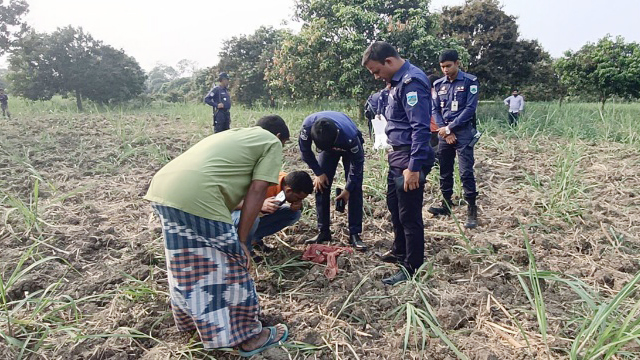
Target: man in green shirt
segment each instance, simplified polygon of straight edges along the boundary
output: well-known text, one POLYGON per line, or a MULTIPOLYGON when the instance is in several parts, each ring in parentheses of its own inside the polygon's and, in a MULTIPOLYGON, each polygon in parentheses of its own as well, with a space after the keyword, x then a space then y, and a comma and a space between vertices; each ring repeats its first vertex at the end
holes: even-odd
POLYGON ((250 356, 287 339, 288 331, 284 323, 264 329, 258 318, 260 310, 254 284, 249 274, 251 257, 244 243, 261 208, 269 185, 277 183, 283 159, 282 150, 284 143, 290 138, 289 130, 283 119, 275 114, 260 119, 255 127, 234 129, 207 137, 167 164, 154 177, 145 198, 151 201, 162 222, 172 307, 176 324, 181 331, 198 330, 205 348, 238 347, 241 355, 250 356), (237 233, 230 214, 243 198, 244 203, 237 233))

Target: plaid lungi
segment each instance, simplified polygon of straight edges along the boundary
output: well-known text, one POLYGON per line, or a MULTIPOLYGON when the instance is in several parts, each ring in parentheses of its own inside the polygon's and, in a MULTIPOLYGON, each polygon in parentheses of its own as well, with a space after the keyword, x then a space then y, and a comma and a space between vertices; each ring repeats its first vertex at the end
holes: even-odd
POLYGON ((152 204, 162 223, 172 309, 177 328, 181 331, 197 330, 205 348, 233 347, 260 333, 263 327, 258 319, 260 310, 254 284, 246 268, 247 258, 239 243, 236 231, 233 225, 196 216, 174 208, 158 204, 152 204))

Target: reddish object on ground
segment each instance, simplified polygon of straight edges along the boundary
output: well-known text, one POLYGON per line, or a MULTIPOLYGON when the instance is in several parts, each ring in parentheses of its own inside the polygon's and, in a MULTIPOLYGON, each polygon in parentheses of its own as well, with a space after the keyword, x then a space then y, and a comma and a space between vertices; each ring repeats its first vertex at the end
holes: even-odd
POLYGON ((312 244, 307 247, 302 257, 303 260, 310 261, 320 264, 327 263, 327 266, 324 272, 325 276, 331 280, 338 274, 337 258, 340 254, 345 253, 353 254, 353 249, 348 247, 333 246, 318 244, 312 244))

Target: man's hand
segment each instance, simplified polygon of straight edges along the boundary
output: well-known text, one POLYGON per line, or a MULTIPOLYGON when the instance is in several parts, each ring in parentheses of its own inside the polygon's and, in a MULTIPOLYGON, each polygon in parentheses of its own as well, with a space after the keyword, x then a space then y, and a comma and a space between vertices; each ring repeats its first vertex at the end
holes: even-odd
POLYGON ((328 186, 329 182, 328 177, 324 174, 321 175, 314 178, 314 190, 318 192, 323 192, 324 189, 328 186))
POLYGON ((347 204, 349 199, 350 193, 348 190, 344 189, 340 194, 340 195, 336 197, 336 201, 340 200, 344 200, 347 204))
POLYGON ((271 197, 264 200, 261 210, 262 214, 263 213, 271 214, 278 210, 279 206, 278 207, 279 202, 275 197, 271 197))
POLYGON ((455 144, 457 142, 457 138, 456 138, 455 134, 451 133, 444 138, 448 145, 449 144, 455 144))
POLYGON ((301 210, 303 206, 302 201, 298 201, 300 202, 292 203, 290 207, 291 211, 297 211, 301 210))
POLYGON ((419 172, 413 172, 408 169, 403 170, 404 182, 404 191, 406 192, 408 191, 417 189, 419 186, 419 172))
POLYGON ((222 103, 218 103, 217 107, 218 109, 222 109, 224 108, 224 104, 222 103))
POLYGON ((446 131, 446 127, 442 127, 438 129, 438 132, 439 136, 443 138, 447 136, 446 131))
POLYGON ((241 239, 240 242, 241 247, 245 254, 247 258, 247 264, 246 262, 247 272, 249 272, 251 271, 251 267, 252 259, 251 255, 248 249, 245 244, 246 239, 241 239))

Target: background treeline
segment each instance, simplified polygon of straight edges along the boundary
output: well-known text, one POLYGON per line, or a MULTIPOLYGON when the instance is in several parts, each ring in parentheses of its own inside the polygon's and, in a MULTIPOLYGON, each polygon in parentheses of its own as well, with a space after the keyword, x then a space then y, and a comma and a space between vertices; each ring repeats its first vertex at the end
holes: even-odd
POLYGON ((536 40, 521 39, 516 17, 505 14, 497 0, 469 0, 464 5, 445 7, 438 13, 429 12, 429 0, 296 0, 292 19, 302 24, 300 32, 261 26, 255 32, 225 40, 216 66, 200 69, 191 61, 183 60, 174 66, 159 64, 146 75, 133 58, 94 39, 80 29, 67 27, 50 34, 37 33, 26 28, 20 19, 28 9, 23 0, 15 0, 0 6, 1 18, 13 19, 5 30, 0 29, 0 51, 10 51, 8 74, 0 74, 13 93, 31 99, 46 99, 56 94, 76 97, 79 108, 83 97, 101 103, 115 103, 137 98, 147 101, 160 100, 174 102, 199 101, 212 86, 219 70, 231 75, 231 93, 236 102, 248 105, 283 105, 292 101, 351 99, 361 101, 382 86, 360 64, 362 52, 371 41, 379 39, 393 43, 402 55, 429 73, 439 73, 438 54, 443 48, 455 48, 461 53, 464 70, 479 76, 483 99, 503 98, 514 88, 519 88, 528 100, 546 101, 573 98, 604 103, 612 97, 628 100, 640 98, 640 45, 607 36, 574 52, 568 51, 561 58, 553 59, 536 40))

